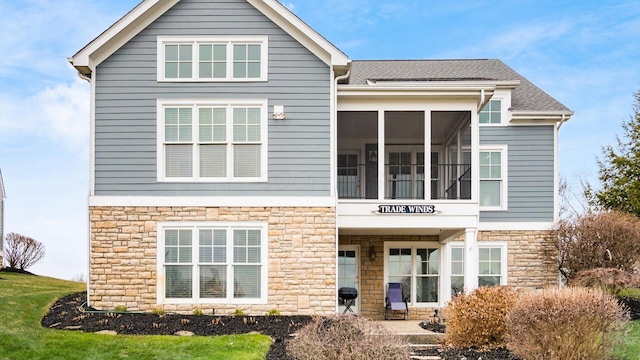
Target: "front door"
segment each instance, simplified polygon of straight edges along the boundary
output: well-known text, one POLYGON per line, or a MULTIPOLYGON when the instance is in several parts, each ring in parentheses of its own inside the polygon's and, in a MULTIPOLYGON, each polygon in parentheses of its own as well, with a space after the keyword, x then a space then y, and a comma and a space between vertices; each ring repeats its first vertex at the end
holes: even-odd
MULTIPOLYGON (((353 245, 344 245, 339 246, 338 255, 338 290, 342 287, 350 287, 358 289, 358 297, 355 302, 351 307, 354 313, 359 313, 359 307, 361 295, 359 285, 359 272, 360 268, 359 266, 360 260, 359 251, 359 246, 353 245)), ((341 315, 344 312, 345 306, 339 302, 338 310, 341 315)))

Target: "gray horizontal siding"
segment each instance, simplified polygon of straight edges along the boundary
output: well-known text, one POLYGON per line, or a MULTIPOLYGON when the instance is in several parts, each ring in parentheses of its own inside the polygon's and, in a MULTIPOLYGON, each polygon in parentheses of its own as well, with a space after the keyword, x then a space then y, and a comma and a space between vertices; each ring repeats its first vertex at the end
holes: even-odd
POLYGON ((98 67, 96 72, 95 183, 95 195, 168 196, 178 195, 189 196, 325 196, 329 194, 330 184, 329 138, 330 134, 330 68, 244 0, 183 0, 132 39, 98 67), (267 98, 270 106, 283 104, 288 118, 284 120, 268 120, 268 183, 157 183, 157 99, 178 99, 182 98, 200 99, 267 98), (157 82, 157 36, 190 36, 194 35, 227 36, 239 35, 252 36, 268 36, 269 53, 268 82, 222 83, 183 83, 157 82))
POLYGON ((553 221, 554 217, 554 133, 553 126, 512 126, 508 127, 481 127, 480 134, 480 145, 508 145, 508 211, 480 211, 480 222, 544 222, 553 221))

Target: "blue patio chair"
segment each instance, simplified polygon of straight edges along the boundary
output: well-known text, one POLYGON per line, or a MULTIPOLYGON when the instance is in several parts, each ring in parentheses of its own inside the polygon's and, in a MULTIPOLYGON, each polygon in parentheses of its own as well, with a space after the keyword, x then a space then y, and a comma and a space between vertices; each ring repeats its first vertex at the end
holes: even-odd
POLYGON ((408 317, 409 311, 407 302, 408 298, 405 294, 401 283, 388 283, 387 285, 385 301, 385 320, 389 320, 389 313, 392 311, 402 311, 404 316, 405 321, 408 317))

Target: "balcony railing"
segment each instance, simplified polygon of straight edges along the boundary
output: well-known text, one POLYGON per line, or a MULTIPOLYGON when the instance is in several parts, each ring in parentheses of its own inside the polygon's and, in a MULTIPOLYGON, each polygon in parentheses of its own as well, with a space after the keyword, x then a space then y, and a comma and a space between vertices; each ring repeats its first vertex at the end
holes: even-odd
MULTIPOLYGON (((437 200, 471 199, 471 164, 440 164, 431 166, 431 173, 430 184, 431 194, 430 199, 437 200)), ((384 191, 385 199, 425 199, 425 180, 424 165, 416 164, 409 165, 385 165, 385 187, 384 191)), ((359 164, 352 166, 344 166, 338 167, 338 193, 340 199, 378 199, 378 179, 377 166, 373 164, 359 164)))

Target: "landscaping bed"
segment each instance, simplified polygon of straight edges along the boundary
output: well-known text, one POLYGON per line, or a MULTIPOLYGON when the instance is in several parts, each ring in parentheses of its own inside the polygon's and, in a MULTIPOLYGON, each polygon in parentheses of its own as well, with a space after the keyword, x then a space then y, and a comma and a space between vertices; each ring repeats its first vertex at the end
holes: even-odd
POLYGON ((84 312, 79 309, 86 303, 86 293, 82 292, 65 296, 54 303, 49 311, 41 321, 42 327, 65 330, 74 330, 88 332, 95 332, 107 330, 126 335, 175 335, 181 332, 189 332, 195 335, 207 336, 251 333, 255 332, 270 336, 274 341, 267 356, 267 360, 289 359, 286 353, 286 343, 290 335, 312 320, 310 316, 223 316, 166 314, 162 315, 129 312, 117 313, 92 313, 92 308, 86 308, 84 312))
MULTIPOLYGON (((80 292, 63 297, 54 303, 41 321, 42 327, 64 330, 71 330, 89 332, 110 331, 125 335, 175 335, 181 332, 189 332, 195 335, 207 336, 238 334, 255 332, 270 336, 274 341, 267 356, 267 360, 282 360, 291 359, 286 353, 286 344, 292 334, 311 321, 311 316, 230 316, 192 315, 167 314, 161 315, 146 313, 124 312, 103 312, 93 313, 91 308, 82 308, 86 302, 86 293, 80 292)), ((467 349, 442 348, 422 351, 420 355, 437 355, 445 359, 516 360, 507 350, 501 349, 484 352, 467 349)))

